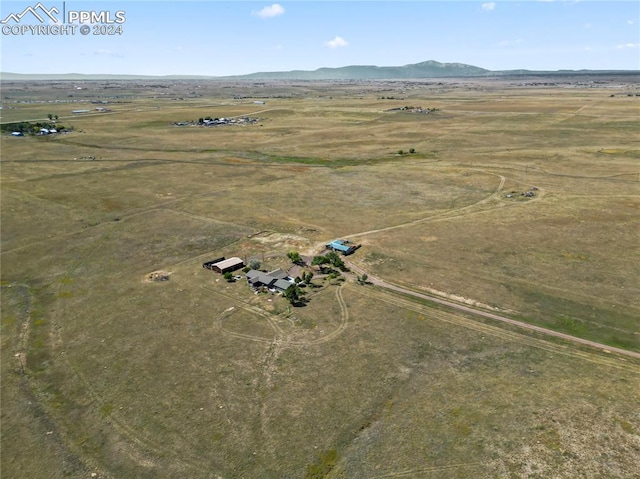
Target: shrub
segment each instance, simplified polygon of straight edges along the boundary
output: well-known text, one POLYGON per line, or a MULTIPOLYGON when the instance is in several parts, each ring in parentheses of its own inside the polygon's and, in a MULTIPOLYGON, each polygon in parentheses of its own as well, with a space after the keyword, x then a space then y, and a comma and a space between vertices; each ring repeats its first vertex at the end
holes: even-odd
POLYGON ((256 259, 253 259, 249 261, 249 265, 250 269, 257 270, 260 268, 261 264, 261 262, 260 261, 256 259))

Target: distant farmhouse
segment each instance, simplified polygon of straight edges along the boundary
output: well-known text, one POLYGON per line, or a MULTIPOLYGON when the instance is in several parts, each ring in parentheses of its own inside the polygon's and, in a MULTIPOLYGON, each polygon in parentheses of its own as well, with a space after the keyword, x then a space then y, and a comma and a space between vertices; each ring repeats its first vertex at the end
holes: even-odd
POLYGON ((241 258, 234 257, 227 259, 225 257, 221 257, 211 261, 203 263, 203 268, 209 269, 215 272, 222 274, 235 271, 244 267, 244 263, 241 258))
POLYGON ((247 281, 251 288, 255 290, 265 287, 272 290, 284 293, 293 283, 293 281, 286 272, 280 269, 265 273, 261 271, 251 270, 246 273, 247 281))
POLYGON ((355 245, 347 240, 342 240, 338 239, 330 242, 331 243, 326 244, 326 248, 335 251, 339 252, 346 256, 351 254, 355 252, 361 245, 355 245))

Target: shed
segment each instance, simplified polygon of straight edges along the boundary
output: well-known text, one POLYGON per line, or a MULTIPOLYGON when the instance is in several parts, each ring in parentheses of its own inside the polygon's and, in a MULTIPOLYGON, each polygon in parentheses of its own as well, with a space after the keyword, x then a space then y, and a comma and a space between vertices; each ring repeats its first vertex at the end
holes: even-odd
POLYGON ((240 269, 244 267, 244 263, 241 258, 233 257, 232 258, 226 259, 211 265, 211 269, 222 274, 240 269))
POLYGON ((203 268, 209 269, 211 270, 213 265, 216 263, 218 263, 226 259, 223 255, 222 257, 217 258, 212 260, 210 260, 202 264, 203 268))
POLYGON ((338 251, 345 255, 351 254, 358 248, 351 244, 346 244, 346 241, 342 240, 334 240, 326 245, 326 247, 335 251, 338 251))

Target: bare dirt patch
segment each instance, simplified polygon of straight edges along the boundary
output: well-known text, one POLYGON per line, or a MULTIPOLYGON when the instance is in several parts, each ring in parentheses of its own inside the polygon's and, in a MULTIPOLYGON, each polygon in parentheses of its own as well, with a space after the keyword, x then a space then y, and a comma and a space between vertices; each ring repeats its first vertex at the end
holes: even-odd
POLYGON ((164 271, 159 270, 147 274, 144 278, 144 281, 149 282, 160 282, 169 281, 172 273, 164 271))

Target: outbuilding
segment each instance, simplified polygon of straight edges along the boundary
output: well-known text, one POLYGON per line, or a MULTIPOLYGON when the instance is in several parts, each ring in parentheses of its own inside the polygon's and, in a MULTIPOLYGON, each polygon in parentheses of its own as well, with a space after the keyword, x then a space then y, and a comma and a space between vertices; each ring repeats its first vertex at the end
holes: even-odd
POLYGON ((218 262, 211 265, 211 269, 216 272, 223 274, 227 272, 231 272, 235 271, 244 267, 244 263, 241 258, 236 257, 232 257, 218 262))
POLYGON ((354 245, 347 241, 343 240, 335 240, 325 245, 327 248, 332 250, 341 252, 343 255, 347 255, 351 254, 357 250, 358 246, 354 245))

